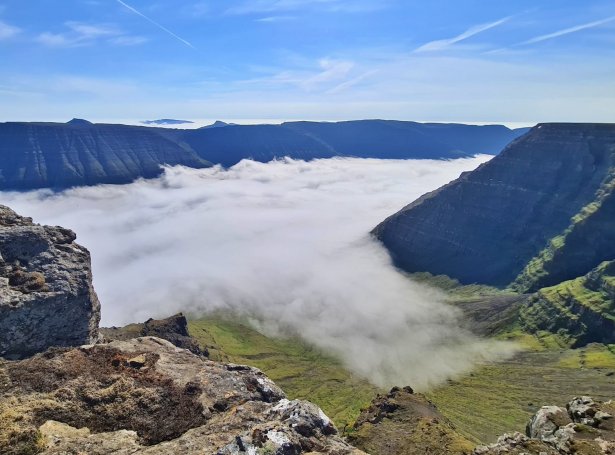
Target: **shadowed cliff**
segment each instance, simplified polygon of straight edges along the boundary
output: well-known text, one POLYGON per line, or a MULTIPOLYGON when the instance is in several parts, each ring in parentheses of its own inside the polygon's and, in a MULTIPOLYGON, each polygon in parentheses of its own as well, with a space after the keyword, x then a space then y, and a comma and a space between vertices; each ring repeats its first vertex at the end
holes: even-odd
POLYGON ((529 133, 513 142, 494 159, 434 192, 425 195, 390 217, 374 229, 374 233, 387 247, 397 265, 410 272, 424 271, 447 275, 465 283, 483 283, 504 287, 517 279, 517 289, 531 291, 585 274, 605 260, 614 258, 612 193, 615 170, 615 124, 542 124, 532 129, 529 133))

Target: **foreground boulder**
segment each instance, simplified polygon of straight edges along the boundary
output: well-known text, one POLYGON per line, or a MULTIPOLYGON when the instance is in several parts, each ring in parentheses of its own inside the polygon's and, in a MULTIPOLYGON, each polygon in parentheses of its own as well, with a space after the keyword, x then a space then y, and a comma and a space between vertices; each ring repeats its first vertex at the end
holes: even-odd
POLYGON ((259 370, 245 366, 213 362, 159 338, 144 337, 134 339, 68 349, 57 349, 20 361, 5 361, 0 367, 0 452, 9 455, 28 453, 59 454, 180 454, 280 454, 320 453, 341 455, 363 453, 341 440, 333 424, 319 408, 311 403, 297 400, 289 401, 278 387, 259 370))
POLYGON ((77 346, 90 343, 97 338, 100 315, 100 304, 93 288, 89 252, 83 247, 75 243, 76 235, 68 229, 38 225, 33 223, 31 218, 21 217, 7 207, 0 205, 0 358, 21 358, 44 350, 51 346, 77 346))
POLYGON ((554 406, 544 406, 533 416, 526 428, 526 435, 519 433, 505 434, 494 444, 477 448, 473 454, 477 455, 523 454, 528 455, 569 455, 573 454, 582 455, 610 455, 615 454, 615 422, 612 418, 615 414, 615 403, 594 401, 591 397, 584 396, 575 398, 567 404, 565 408, 554 406))

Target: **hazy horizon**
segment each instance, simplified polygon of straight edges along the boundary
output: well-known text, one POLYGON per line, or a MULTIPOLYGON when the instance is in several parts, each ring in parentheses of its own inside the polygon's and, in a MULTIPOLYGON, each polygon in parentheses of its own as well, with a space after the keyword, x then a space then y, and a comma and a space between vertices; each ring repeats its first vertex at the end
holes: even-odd
POLYGON ((452 123, 481 126, 486 125, 502 125, 512 129, 536 126, 536 123, 499 121, 452 122, 433 120, 399 119, 395 118, 356 118, 340 119, 296 118, 286 119, 264 118, 255 119, 245 118, 192 118, 163 116, 159 118, 130 119, 116 118, 95 118, 79 117, 23 120, 21 119, 1 119, 0 123, 18 122, 65 123, 75 118, 84 119, 92 123, 107 124, 118 124, 136 126, 157 127, 187 129, 194 129, 211 125, 218 121, 240 125, 281 124, 287 122, 339 122, 369 120, 402 121, 421 123, 452 123), (157 124, 146 124, 145 121, 162 120, 160 119, 183 120, 193 123, 169 124, 171 125, 157 124))

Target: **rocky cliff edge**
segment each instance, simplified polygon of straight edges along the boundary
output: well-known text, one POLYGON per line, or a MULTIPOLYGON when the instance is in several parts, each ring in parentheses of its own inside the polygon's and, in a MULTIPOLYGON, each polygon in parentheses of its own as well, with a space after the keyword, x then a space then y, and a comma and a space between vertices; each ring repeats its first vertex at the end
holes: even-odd
POLYGON ((22 217, 7 207, 0 205, 0 358, 21 358, 44 350, 51 346, 77 346, 90 343, 98 337, 98 325, 100 318, 100 305, 93 287, 89 252, 83 247, 75 243, 76 235, 70 230, 60 227, 41 226, 33 223, 31 218, 22 217))

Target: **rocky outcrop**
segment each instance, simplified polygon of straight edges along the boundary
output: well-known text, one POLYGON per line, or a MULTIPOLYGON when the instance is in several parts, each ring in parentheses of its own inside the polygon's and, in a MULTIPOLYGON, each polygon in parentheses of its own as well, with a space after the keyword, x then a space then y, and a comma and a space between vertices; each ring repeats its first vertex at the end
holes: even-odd
POLYGON ((368 408, 363 410, 349 436, 350 443, 372 455, 390 455, 423 454, 442 455, 467 454, 471 452, 474 446, 470 441, 457 432, 453 424, 441 414, 433 404, 422 395, 414 393, 410 387, 399 388, 395 387, 387 395, 378 395, 372 402, 368 408))
POLYGON ((188 323, 186 317, 180 313, 165 319, 161 320, 148 319, 145 323, 139 324, 132 324, 122 327, 101 328, 100 332, 106 341, 122 340, 123 341, 145 336, 152 336, 164 339, 170 342, 176 346, 190 351, 194 354, 208 356, 207 348, 201 348, 196 340, 191 337, 188 331, 188 323))
POLYGON ((613 215, 611 191, 615 166, 615 124, 541 124, 512 143, 494 159, 445 186, 420 198, 383 222, 373 232, 389 250, 396 264, 409 272, 427 272, 447 275, 464 283, 482 283, 499 286, 510 285, 522 272, 525 277, 519 290, 531 291, 585 274, 602 261, 615 258, 612 223, 613 215), (548 248, 561 250, 548 252, 548 248))
POLYGON ((215 127, 191 130, 156 128, 121 125, 93 124, 85 120, 74 119, 66 124, 52 123, 0 123, 0 190, 24 190, 49 187, 59 189, 82 185, 92 185, 102 183, 128 183, 140 177, 150 178, 160 174, 162 165, 182 165, 195 168, 207 167, 212 163, 231 166, 246 158, 266 162, 278 157, 288 157, 307 160, 337 156, 350 156, 380 158, 419 158, 446 159, 468 156, 480 153, 498 153, 506 143, 524 133, 526 129, 512 130, 499 125, 483 126, 444 124, 427 124, 374 120, 336 123, 294 122, 277 125, 236 125, 215 123, 215 127))
POLYGON ((573 454, 582 455, 615 454, 615 423, 613 419, 615 405, 611 402, 596 402, 592 398, 584 396, 575 398, 567 404, 565 409, 557 406, 544 406, 532 417, 527 426, 525 435, 518 433, 505 434, 494 444, 477 448, 473 454, 477 455, 525 454, 530 455, 556 454, 565 455, 573 454))
POLYGON ((72 231, 59 227, 41 226, 33 223, 31 218, 21 217, 7 207, 0 205, 0 357, 19 358, 43 351, 51 346, 76 346, 94 341, 98 335, 98 324, 100 317, 100 305, 93 287, 89 252, 75 242, 76 236, 72 231))
POLYGON ((75 453, 102 454, 114 453, 119 454, 283 454, 317 453, 342 455, 363 453, 342 440, 331 422, 318 407, 308 402, 287 399, 282 391, 259 370, 245 366, 212 362, 159 338, 145 337, 71 349, 53 350, 30 359, 0 363, 0 452, 6 455, 28 453, 59 454, 75 453))

